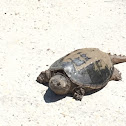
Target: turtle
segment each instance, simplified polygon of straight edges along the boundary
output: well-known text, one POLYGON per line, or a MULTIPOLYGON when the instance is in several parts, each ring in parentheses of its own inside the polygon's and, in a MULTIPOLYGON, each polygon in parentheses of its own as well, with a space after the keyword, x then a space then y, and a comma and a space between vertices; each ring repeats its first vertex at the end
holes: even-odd
POLYGON ((64 56, 56 61, 50 66, 48 70, 42 71, 38 76, 36 81, 42 84, 48 84, 50 89, 56 94, 60 95, 64 95, 71 94, 75 100, 79 100, 81 101, 84 95, 90 91, 99 90, 105 87, 109 81, 113 80, 118 81, 122 79, 121 74, 118 69, 115 68, 114 65, 120 63, 126 62, 126 56, 119 55, 113 54, 115 55, 101 51, 97 48, 81 48, 83 49, 78 49, 64 56))

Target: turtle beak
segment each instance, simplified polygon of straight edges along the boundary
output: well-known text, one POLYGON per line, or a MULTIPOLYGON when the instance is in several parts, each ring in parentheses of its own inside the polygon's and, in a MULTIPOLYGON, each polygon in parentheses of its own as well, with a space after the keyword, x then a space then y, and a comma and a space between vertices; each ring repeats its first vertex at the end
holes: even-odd
POLYGON ((42 80, 41 76, 38 76, 36 80, 37 82, 42 84, 43 82, 43 78, 42 80))
POLYGON ((45 71, 41 72, 39 76, 37 77, 36 81, 41 84, 49 83, 48 82, 49 80, 48 79, 45 72, 43 72, 45 71))

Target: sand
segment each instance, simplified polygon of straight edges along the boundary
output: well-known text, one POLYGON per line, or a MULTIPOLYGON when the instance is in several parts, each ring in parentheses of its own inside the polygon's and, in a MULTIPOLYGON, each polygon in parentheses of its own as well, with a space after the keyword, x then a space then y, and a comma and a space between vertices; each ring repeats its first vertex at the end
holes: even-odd
POLYGON ((102 90, 94 94, 84 97, 82 101, 76 101, 71 97, 68 96, 64 97, 56 95, 45 86, 36 82, 36 78, 42 70, 46 70, 56 60, 68 53, 76 49, 89 47, 98 48, 103 51, 119 54, 126 54, 126 1, 124 0, 66 0, 67 1, 59 0, 5 0, 1 0, 0 5, 0 126, 126 126, 126 63, 121 64, 114 66, 122 72, 122 81, 112 81, 102 90))

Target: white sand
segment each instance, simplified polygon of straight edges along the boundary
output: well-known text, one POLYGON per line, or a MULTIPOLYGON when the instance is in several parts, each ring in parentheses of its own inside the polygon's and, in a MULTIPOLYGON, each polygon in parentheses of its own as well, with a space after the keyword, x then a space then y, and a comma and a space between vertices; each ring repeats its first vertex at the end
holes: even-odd
POLYGON ((99 48, 103 51, 119 54, 126 54, 126 0, 65 0, 67 1, 59 0, 39 0, 41 1, 33 0, 1 0, 0 5, 0 126, 126 126, 126 63, 120 64, 116 66, 122 73, 122 81, 116 82, 112 81, 102 90, 92 95, 85 96, 82 101, 76 101, 70 97, 60 98, 48 90, 46 94, 47 87, 36 82, 36 78, 41 71, 47 69, 56 60, 69 52, 79 48, 94 47, 99 48))

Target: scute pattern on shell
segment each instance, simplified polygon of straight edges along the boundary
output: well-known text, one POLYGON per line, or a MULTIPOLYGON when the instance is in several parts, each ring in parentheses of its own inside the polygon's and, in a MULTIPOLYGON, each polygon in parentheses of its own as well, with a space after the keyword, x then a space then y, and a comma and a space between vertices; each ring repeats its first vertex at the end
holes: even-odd
POLYGON ((64 70, 64 71, 71 80, 73 82, 78 85, 83 85, 86 87, 96 88, 97 86, 101 86, 105 84, 110 78, 113 72, 113 65, 110 58, 108 54, 103 52, 98 49, 94 48, 85 48, 83 49, 79 49, 72 52, 61 58, 54 63, 50 68, 51 71, 60 70, 64 70))

